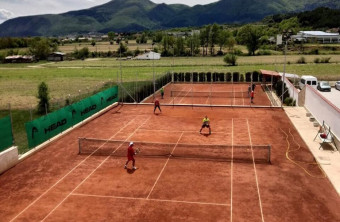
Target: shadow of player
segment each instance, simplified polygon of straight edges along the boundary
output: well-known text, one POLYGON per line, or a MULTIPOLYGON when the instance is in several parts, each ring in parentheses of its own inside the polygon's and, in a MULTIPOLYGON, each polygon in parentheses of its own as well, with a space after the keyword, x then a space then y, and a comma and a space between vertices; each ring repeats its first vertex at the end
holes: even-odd
POLYGON ((199 133, 202 135, 206 137, 208 137, 212 134, 206 133, 199 133))
POLYGON ((133 169, 127 168, 126 170, 128 174, 132 174, 137 170, 133 169))

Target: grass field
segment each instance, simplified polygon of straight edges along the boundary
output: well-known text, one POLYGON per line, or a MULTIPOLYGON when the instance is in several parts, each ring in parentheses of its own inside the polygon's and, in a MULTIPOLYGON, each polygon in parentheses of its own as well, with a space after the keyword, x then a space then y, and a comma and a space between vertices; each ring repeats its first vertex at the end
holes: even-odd
MULTIPOLYGON (((36 102, 37 87, 41 81, 45 81, 48 85, 50 89, 50 97, 57 99, 66 99, 69 95, 73 96, 99 87, 104 83, 110 81, 116 81, 120 76, 120 65, 121 67, 123 81, 150 80, 153 78, 153 73, 155 73, 156 77, 170 71, 181 72, 239 72, 242 74, 262 69, 283 71, 284 56, 262 56, 250 57, 239 57, 238 62, 238 66, 226 66, 221 57, 183 57, 163 58, 158 61, 146 61, 106 59, 90 59, 83 61, 79 60, 56 63, 45 63, 41 62, 32 64, 0 64, 0 107, 6 107, 9 102, 15 108, 26 108, 35 106, 36 102)), ((323 80, 338 80, 340 77, 340 55, 329 55, 331 63, 325 64, 317 64, 313 63, 314 58, 320 58, 324 56, 311 55, 305 56, 307 64, 296 64, 296 61, 302 56, 294 55, 288 55, 287 59, 286 72, 301 75, 313 75, 323 80)))

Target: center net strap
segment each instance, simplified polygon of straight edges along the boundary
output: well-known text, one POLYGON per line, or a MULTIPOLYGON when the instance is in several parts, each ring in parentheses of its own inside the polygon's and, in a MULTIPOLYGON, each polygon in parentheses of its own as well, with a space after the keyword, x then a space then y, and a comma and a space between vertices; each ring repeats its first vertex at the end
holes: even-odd
MULTIPOLYGON (((134 149, 140 148, 140 152, 136 157, 166 157, 175 158, 198 159, 209 160, 226 161, 253 162, 253 155, 255 162, 270 163, 271 145, 236 145, 214 144, 214 145, 198 144, 162 143, 146 142, 134 141, 134 149)), ((89 138, 79 138, 79 154, 89 155, 106 156, 127 157, 127 149, 130 142, 117 140, 109 140, 89 138)))
POLYGON ((171 97, 207 97, 226 98, 245 98, 249 97, 248 92, 246 91, 186 91, 176 90, 172 90, 171 93, 171 97))

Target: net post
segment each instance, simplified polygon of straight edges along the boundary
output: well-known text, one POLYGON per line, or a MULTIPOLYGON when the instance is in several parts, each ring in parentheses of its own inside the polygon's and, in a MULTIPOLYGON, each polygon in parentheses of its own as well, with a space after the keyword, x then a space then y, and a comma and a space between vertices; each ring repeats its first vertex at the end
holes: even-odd
POLYGON ((271 165, 271 145, 268 145, 268 161, 271 165))
POLYGON ((14 132, 13 125, 13 119, 12 114, 11 103, 8 104, 9 108, 8 106, 9 110, 10 118, 11 126, 12 140, 12 145, 15 144, 14 132))

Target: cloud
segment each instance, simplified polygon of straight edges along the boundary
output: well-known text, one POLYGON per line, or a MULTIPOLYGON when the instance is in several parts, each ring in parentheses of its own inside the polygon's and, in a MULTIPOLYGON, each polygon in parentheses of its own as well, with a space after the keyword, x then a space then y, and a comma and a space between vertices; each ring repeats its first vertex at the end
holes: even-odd
POLYGON ((0 23, 1 23, 9 19, 14 17, 14 13, 5 9, 1 9, 0 7, 0 23))
POLYGON ((14 17, 14 13, 5 9, 0 9, 0 19, 5 20, 9 19, 13 17, 14 17))

